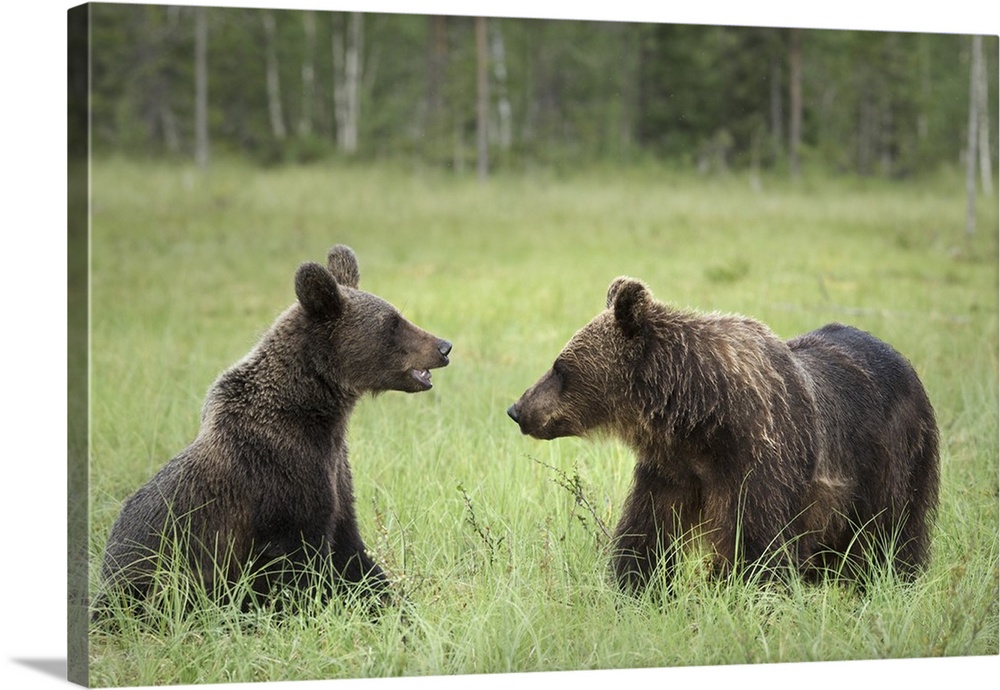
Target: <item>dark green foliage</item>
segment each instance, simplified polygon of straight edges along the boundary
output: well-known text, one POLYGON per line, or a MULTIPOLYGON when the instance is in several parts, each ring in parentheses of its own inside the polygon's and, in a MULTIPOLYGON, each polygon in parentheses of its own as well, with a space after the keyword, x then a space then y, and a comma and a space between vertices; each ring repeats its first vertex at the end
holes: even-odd
POLYGON ((741 29, 663 24, 647 27, 644 32, 640 105, 640 115, 637 128, 639 141, 670 157, 709 155, 714 145, 724 157, 749 153, 755 138, 767 123, 770 92, 771 62, 784 59, 784 31, 779 29, 741 29))
MULTIPOLYGON (((710 172, 785 165, 789 130, 789 29, 777 28, 498 18, 488 20, 490 92, 490 161, 494 168, 570 167, 600 161, 629 162, 652 156, 710 172)), ((969 75, 968 36, 887 32, 802 30, 803 159, 808 164, 861 175, 909 175, 956 163, 965 144, 969 75)), ((337 151, 332 37, 345 31, 347 14, 315 11, 315 41, 307 41, 304 11, 275 10, 274 44, 286 136, 275 136, 269 114, 264 27, 260 9, 208 8, 209 129, 213 155, 240 153, 266 165, 310 162, 329 158, 337 151), (303 73, 308 63, 313 75, 312 99, 306 98, 303 73)), ((351 155, 364 158, 402 157, 459 172, 475 170, 477 118, 476 48, 473 18, 391 14, 365 14, 361 54, 359 150, 351 155)), ((194 9, 175 6, 95 4, 93 8, 93 131, 99 151, 191 157, 194 147, 194 9)), ((996 37, 986 37, 990 141, 997 141, 996 37)))

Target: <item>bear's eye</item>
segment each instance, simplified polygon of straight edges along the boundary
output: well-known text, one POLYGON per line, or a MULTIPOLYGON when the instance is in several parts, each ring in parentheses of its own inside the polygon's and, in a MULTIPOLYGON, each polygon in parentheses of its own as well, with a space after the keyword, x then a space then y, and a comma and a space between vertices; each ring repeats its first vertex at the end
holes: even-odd
POLYGON ((390 333, 395 333, 399 329, 402 320, 399 314, 392 314, 386 321, 386 327, 390 333))
POLYGON ((564 361, 558 358, 552 365, 552 370, 562 387, 565 387, 568 376, 568 369, 564 361))

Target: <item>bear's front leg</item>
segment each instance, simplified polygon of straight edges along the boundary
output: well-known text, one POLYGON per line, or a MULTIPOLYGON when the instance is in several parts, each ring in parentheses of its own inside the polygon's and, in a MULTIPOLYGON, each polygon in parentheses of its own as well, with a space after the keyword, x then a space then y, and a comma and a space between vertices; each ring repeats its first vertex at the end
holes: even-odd
POLYGON ((674 556, 656 528, 646 524, 641 526, 622 519, 616 530, 612 563, 616 579, 620 588, 627 593, 633 594, 641 592, 647 585, 651 575, 660 563, 661 557, 665 559, 663 564, 668 573, 674 568, 674 556))
POLYGON ((797 496, 805 495, 806 489, 799 484, 786 481, 784 485, 777 476, 768 477, 765 463, 759 463, 752 475, 733 473, 718 480, 718 486, 703 488, 702 518, 701 531, 714 552, 713 575, 722 579, 735 575, 745 580, 752 580, 759 576, 768 579, 788 570, 788 566, 797 560, 798 548, 810 549, 808 537, 798 546, 794 538, 804 532, 800 522, 797 496))
POLYGON ((360 587, 363 594, 385 599, 388 591, 388 579, 381 568, 367 552, 352 511, 334 527, 332 537, 331 562, 337 578, 340 589, 344 591, 360 587))
POLYGON ((614 536, 613 566, 618 584, 625 592, 636 593, 645 588, 656 569, 661 566, 669 583, 675 565, 682 531, 681 510, 696 511, 697 492, 683 482, 669 481, 656 471, 640 463, 636 466, 632 490, 626 501, 614 536))

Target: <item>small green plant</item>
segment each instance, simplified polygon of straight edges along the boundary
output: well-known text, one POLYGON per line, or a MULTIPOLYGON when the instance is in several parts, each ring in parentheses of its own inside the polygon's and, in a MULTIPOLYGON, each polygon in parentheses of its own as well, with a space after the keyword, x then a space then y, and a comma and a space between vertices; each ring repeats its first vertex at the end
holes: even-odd
POLYGON ((574 465, 572 475, 558 468, 528 456, 534 462, 548 469, 554 476, 552 481, 565 490, 571 495, 574 501, 574 506, 583 509, 590 518, 593 528, 588 528, 586 515, 577 514, 574 509, 574 515, 584 527, 591 531, 597 544, 605 547, 609 545, 612 539, 612 534, 604 520, 598 512, 595 506, 595 502, 589 497, 576 465, 574 465))
POLYGON ((492 565, 495 557, 507 534, 496 535, 488 524, 483 524, 481 519, 477 516, 473 501, 461 483, 456 488, 462 496, 466 509, 466 522, 475 532, 486 552, 488 563, 492 565))

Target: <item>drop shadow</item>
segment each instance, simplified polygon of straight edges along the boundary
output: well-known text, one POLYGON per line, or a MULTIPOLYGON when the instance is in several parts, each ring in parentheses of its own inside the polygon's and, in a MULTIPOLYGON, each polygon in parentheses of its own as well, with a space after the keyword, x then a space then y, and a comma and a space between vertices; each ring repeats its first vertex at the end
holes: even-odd
POLYGON ((68 663, 66 658, 11 658, 12 661, 21 665, 62 680, 66 680, 68 663))

